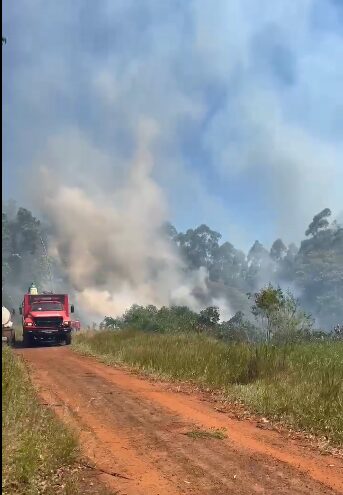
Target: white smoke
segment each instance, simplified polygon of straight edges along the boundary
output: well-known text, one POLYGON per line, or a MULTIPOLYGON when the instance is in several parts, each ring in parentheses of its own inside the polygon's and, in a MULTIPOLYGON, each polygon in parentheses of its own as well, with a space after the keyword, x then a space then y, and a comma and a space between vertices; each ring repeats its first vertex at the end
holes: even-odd
MULTIPOLYGON (((78 174, 78 186, 92 178, 103 183, 102 193, 113 187, 111 170, 119 152, 130 148, 133 128, 141 115, 148 115, 158 123, 163 139, 156 171, 172 210, 171 217, 181 224, 187 211, 187 226, 206 223, 230 238, 235 245, 248 249, 256 236, 267 243, 281 235, 298 244, 308 224, 315 213, 326 207, 336 211, 342 211, 341 183, 343 179, 342 114, 343 101, 341 87, 343 65, 336 62, 342 58, 343 46, 340 24, 343 2, 323 0, 286 1, 217 0, 213 9, 213 0, 189 1, 134 0, 93 2, 86 9, 83 0, 48 2, 41 0, 26 0, 17 7, 17 2, 8 2, 4 14, 4 28, 11 42, 4 51, 4 141, 17 145, 5 147, 3 160, 5 192, 17 195, 21 202, 24 193, 21 180, 13 179, 16 169, 20 178, 38 149, 60 129, 64 129, 65 158, 78 174), (75 150, 75 133, 66 134, 70 125, 97 142, 97 147, 81 147, 86 156, 80 161, 75 150), (102 163, 102 174, 99 178, 99 158, 102 163), (84 178, 84 162, 88 168, 84 178)), ((123 179, 120 165, 116 171, 116 184, 123 179)))
POLYGON ((281 236, 298 243, 313 215, 325 207, 342 212, 343 149, 341 116, 343 64, 335 63, 342 58, 343 43, 339 23, 340 3, 322 0, 287 1, 217 0, 213 9, 213 1, 165 2, 158 0, 136 0, 94 2, 86 9, 83 0, 51 2, 27 0, 19 5, 10 1, 4 11, 4 27, 11 42, 4 52, 4 141, 16 145, 7 147, 3 156, 5 192, 16 190, 20 203, 28 188, 23 186, 23 174, 30 168, 27 184, 35 178, 34 196, 56 232, 51 253, 66 271, 82 305, 97 313, 115 313, 132 302, 164 304, 173 301, 185 301, 194 308, 205 303, 207 290, 206 273, 201 272, 185 276, 181 261, 168 243, 158 234, 159 225, 168 217, 191 226, 204 222, 229 237, 231 242, 247 249, 256 236, 265 242, 281 236), (135 147, 134 127, 147 114, 155 123, 144 121, 140 129, 136 156, 130 164, 124 154, 135 147), (44 175, 34 176, 29 165, 45 142, 49 142, 38 161, 44 175), (168 198, 168 203, 151 174, 156 176, 168 198), (158 157, 155 171, 152 156, 158 157), (63 133, 56 137, 56 129, 63 129, 63 133), (158 153, 154 147, 158 136, 158 153))
MULTIPOLYGON (((116 171, 125 169, 125 164, 113 163, 111 174, 110 159, 88 143, 85 137, 77 133, 53 139, 38 160, 39 191, 34 191, 39 207, 53 229, 50 253, 66 273, 80 308, 88 317, 99 319, 105 316, 119 316, 133 304, 160 306, 174 304, 186 305, 198 312, 204 305, 203 301, 212 302, 206 287, 207 274, 205 269, 186 274, 184 265, 175 248, 161 233, 161 227, 168 218, 168 208, 162 191, 151 176, 154 167, 153 150, 158 134, 156 125, 150 120, 143 120, 138 127, 136 153, 127 167, 126 177, 116 182, 116 171), (103 184, 103 173, 111 183, 103 184), (197 291, 202 294, 201 301, 197 296, 197 291)), ((225 314, 232 314, 224 301, 218 301, 225 314)))

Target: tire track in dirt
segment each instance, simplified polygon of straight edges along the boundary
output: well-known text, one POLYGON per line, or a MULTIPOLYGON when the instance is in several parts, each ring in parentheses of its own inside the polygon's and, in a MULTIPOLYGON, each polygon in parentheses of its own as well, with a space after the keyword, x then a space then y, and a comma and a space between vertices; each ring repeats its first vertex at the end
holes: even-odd
POLYGON ((42 397, 63 419, 71 424, 78 430, 85 455, 104 471, 119 473, 129 479, 122 479, 114 476, 102 475, 103 480, 122 495, 147 495, 192 494, 196 495, 255 494, 326 494, 343 493, 343 462, 330 456, 317 455, 275 432, 258 430, 255 426, 247 421, 234 420, 213 410, 210 405, 200 401, 196 396, 189 396, 166 390, 166 385, 147 381, 125 371, 108 367, 93 359, 82 357, 63 347, 24 349, 19 351, 31 368, 33 379, 42 397), (229 437, 225 440, 209 439, 191 439, 183 433, 192 430, 195 425, 204 428, 226 428, 229 437))

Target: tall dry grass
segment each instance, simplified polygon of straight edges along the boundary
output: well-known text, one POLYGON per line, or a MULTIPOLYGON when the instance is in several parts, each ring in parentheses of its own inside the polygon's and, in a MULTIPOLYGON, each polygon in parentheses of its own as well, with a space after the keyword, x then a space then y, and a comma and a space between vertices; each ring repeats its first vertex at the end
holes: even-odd
POLYGON ((170 379, 188 381, 217 390, 223 391, 229 398, 243 402, 254 411, 270 418, 281 420, 288 424, 326 437, 335 444, 343 444, 343 342, 305 343, 293 345, 275 346, 271 345, 227 344, 202 335, 158 334, 133 331, 105 331, 81 334, 76 337, 74 346, 79 352, 99 357, 108 363, 124 363, 136 369, 170 379))
POLYGON ((3 348, 2 353, 2 491, 4 495, 22 494, 29 495, 35 495, 49 489, 49 477, 58 469, 71 464, 75 461, 78 451, 76 438, 53 414, 39 403, 24 366, 9 348, 3 348))

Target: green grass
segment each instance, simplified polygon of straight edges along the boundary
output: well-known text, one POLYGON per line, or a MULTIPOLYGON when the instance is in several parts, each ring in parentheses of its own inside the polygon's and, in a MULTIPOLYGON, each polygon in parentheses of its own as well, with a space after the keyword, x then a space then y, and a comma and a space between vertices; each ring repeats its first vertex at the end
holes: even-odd
MULTIPOLYGON (((62 466, 71 466, 77 458, 78 451, 76 438, 51 412, 39 403, 24 366, 9 348, 2 348, 2 461, 2 493, 8 495, 20 494, 31 495, 43 493, 57 493, 57 488, 51 488, 58 473, 62 466)), ((68 481, 64 491, 58 493, 76 493, 72 488, 72 484, 68 481)))
POLYGON ((107 364, 126 364, 133 368, 165 378, 192 382, 210 389, 223 391, 229 399, 241 401, 253 411, 271 419, 280 420, 290 426, 325 437, 334 444, 343 445, 343 342, 309 343, 283 346, 236 344, 226 344, 201 335, 157 334, 129 331, 105 331, 78 335, 74 341, 74 346, 79 352, 100 357, 107 364))

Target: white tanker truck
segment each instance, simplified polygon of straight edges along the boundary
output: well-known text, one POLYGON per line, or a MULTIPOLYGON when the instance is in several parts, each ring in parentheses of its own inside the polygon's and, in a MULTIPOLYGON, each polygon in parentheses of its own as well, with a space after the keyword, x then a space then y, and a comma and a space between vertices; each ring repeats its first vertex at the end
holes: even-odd
POLYGON ((12 310, 12 314, 6 307, 2 306, 2 343, 5 344, 13 346, 15 342, 15 332, 13 327, 12 316, 13 314, 14 316, 14 310, 12 310))

